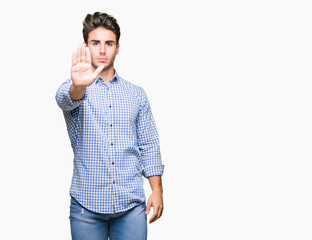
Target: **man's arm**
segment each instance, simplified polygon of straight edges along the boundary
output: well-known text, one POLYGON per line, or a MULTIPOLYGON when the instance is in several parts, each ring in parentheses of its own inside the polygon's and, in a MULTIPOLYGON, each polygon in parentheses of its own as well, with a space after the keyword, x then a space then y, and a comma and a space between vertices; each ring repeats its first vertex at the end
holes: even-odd
POLYGON ((147 202, 146 214, 149 214, 151 207, 153 207, 153 214, 149 222, 151 223, 157 220, 162 214, 163 209, 162 186, 161 177, 163 173, 164 167, 162 164, 160 150, 159 138, 155 122, 153 118, 150 106, 145 92, 142 90, 140 109, 139 115, 137 119, 137 132, 138 146, 140 150, 140 155, 141 162, 143 166, 143 170, 142 175, 148 179, 152 189, 152 193, 147 202))
POLYGON ((68 112, 73 110, 79 106, 82 102, 82 100, 76 100, 71 97, 69 93, 72 86, 72 81, 70 78, 63 83, 61 85, 57 91, 56 94, 55 98, 58 105, 62 110, 68 112))
POLYGON ((149 214, 151 207, 153 207, 153 214, 150 219, 148 223, 152 223, 161 217, 164 208, 163 205, 163 196, 162 198, 163 191, 161 179, 161 176, 152 176, 148 178, 152 191, 152 193, 149 198, 147 204, 146 211, 146 215, 149 214))

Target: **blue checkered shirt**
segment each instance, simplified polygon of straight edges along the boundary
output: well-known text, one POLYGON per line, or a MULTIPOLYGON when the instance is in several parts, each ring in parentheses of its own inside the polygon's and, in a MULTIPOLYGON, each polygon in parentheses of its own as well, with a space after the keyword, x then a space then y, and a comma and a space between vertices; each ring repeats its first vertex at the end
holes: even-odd
POLYGON ((72 100, 68 93, 73 80, 69 79, 62 84, 56 92, 56 102, 63 111, 69 136, 74 154, 74 162, 73 175, 69 194, 76 199, 81 205, 92 211, 105 214, 110 214, 128 210, 146 201, 143 186, 143 176, 147 178, 156 175, 162 175, 164 167, 161 162, 161 158, 158 135, 147 96, 143 89, 123 79, 115 72, 114 78, 106 85, 101 77, 97 78, 93 84, 87 88, 84 98, 80 100, 72 100))

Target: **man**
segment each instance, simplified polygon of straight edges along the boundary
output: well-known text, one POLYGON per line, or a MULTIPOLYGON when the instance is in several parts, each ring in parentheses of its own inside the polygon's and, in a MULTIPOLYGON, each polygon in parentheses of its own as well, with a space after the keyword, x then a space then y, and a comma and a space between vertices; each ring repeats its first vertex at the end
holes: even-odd
POLYGON ((152 223, 161 217, 163 209, 162 187, 161 178, 164 166, 162 165, 160 152, 158 135, 147 97, 143 89, 121 78, 114 69, 115 56, 119 53, 120 28, 115 18, 104 13, 96 12, 92 15, 88 13, 83 23, 83 31, 84 43, 73 53, 72 58, 71 78, 64 82, 57 91, 56 100, 59 106, 63 111, 71 144, 74 154, 74 169, 70 192, 71 198, 70 217, 72 240, 101 240, 106 239, 139 240, 147 238, 147 215, 153 206, 153 213, 149 222, 152 223), (146 203, 142 176, 148 178, 153 192, 146 203))

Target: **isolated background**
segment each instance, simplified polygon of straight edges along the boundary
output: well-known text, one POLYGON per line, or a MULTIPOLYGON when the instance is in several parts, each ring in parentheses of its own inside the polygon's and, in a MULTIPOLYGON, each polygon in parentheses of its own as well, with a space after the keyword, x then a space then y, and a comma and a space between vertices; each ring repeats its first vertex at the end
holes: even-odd
MULTIPOLYGON (((72 173, 72 153, 63 116, 55 101, 55 93, 60 84, 69 77, 71 52, 82 42, 82 21, 87 13, 98 11, 106 12, 116 17, 121 27, 120 52, 116 59, 115 66, 120 76, 144 88, 148 95, 159 132, 165 173, 163 177, 165 209, 161 219, 149 226, 149 239, 196 239, 227 240, 312 239, 311 151, 312 137, 311 90, 312 39, 311 28, 312 18, 310 1, 246 1, 196 1, 37 1, 32 0, 1 3, 0 11, 1 35, 1 87, 0 100, 1 106, 0 197, 1 239, 63 240, 70 239, 69 216, 69 190, 72 173)), ((150 190, 147 181, 145 186, 148 197, 150 190)))

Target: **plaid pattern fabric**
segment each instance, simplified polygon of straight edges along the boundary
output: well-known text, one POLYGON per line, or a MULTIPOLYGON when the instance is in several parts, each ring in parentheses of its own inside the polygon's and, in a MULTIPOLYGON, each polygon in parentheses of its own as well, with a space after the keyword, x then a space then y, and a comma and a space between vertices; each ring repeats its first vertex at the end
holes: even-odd
POLYGON ((84 207, 92 211, 105 214, 110 214, 127 210, 145 201, 142 176, 147 177, 163 174, 164 166, 161 162, 161 158, 158 135, 147 96, 143 89, 123 79, 116 72, 114 77, 107 86, 99 76, 92 85, 87 88, 84 98, 77 101, 70 98, 69 92, 72 82, 70 78, 60 86, 56 93, 56 100, 64 115, 71 144, 74 154, 74 166, 70 194, 84 207))

